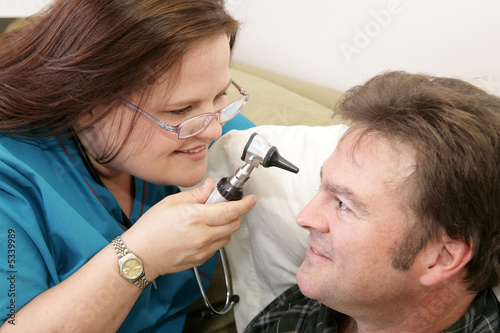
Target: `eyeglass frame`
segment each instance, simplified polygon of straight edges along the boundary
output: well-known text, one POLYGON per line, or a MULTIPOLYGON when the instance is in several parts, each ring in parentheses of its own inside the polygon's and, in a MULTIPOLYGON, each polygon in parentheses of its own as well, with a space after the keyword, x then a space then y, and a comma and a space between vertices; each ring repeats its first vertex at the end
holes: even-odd
POLYGON ((204 131, 210 124, 213 118, 217 118, 219 124, 224 125, 228 121, 234 118, 248 102, 249 94, 239 85, 235 81, 231 79, 231 84, 234 85, 242 96, 213 113, 205 113, 191 117, 183 121, 178 125, 172 126, 165 123, 156 118, 127 100, 121 98, 120 102, 126 106, 145 116, 163 129, 169 132, 175 133, 178 139, 183 140, 194 136, 204 131), (203 116, 207 119, 202 127, 195 132, 186 136, 180 137, 180 133, 184 125, 195 119, 202 118, 203 116), (223 122, 220 121, 220 117, 228 108, 242 101, 244 102, 235 114, 223 122))

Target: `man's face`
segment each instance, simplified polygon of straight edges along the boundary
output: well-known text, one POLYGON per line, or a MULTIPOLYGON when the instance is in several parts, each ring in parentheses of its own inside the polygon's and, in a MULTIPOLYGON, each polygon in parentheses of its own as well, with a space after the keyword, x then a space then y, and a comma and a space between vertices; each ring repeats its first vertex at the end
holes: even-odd
POLYGON ((359 144, 353 149, 360 130, 353 126, 322 168, 322 184, 318 193, 297 217, 297 224, 310 231, 309 244, 304 261, 297 274, 297 280, 301 290, 306 296, 320 301, 330 307, 348 314, 368 308, 383 307, 405 299, 414 292, 418 282, 419 270, 424 266, 417 263, 419 258, 410 269, 403 271, 394 268, 391 264, 405 231, 412 223, 413 219, 400 190, 401 183, 414 169, 414 151, 406 146, 390 143, 382 137, 370 134, 362 138, 359 144))

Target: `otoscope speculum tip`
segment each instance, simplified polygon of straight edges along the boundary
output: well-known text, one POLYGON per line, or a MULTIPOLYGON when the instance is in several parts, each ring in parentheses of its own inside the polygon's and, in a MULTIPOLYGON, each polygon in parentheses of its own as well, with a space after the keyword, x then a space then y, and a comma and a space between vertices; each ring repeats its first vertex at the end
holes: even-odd
POLYGON ((294 173, 298 173, 299 169, 280 155, 277 148, 269 143, 266 138, 254 132, 249 139, 244 149, 241 159, 246 162, 251 163, 254 167, 258 167, 259 164, 266 168, 272 166, 280 168, 294 173))

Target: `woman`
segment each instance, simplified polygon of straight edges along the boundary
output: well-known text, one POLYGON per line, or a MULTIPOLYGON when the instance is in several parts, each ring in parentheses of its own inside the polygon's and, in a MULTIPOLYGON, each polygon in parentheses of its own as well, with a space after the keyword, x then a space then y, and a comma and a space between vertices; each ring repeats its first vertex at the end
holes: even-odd
POLYGON ((215 251, 226 244, 239 226, 239 218, 254 206, 256 198, 250 195, 237 202, 203 205, 214 188, 213 180, 189 192, 178 193, 178 186, 192 186, 201 181, 205 174, 208 145, 222 134, 221 124, 229 119, 230 128, 247 128, 253 125, 238 113, 248 96, 243 96, 227 107, 225 92, 229 89, 242 89, 230 80, 228 66, 238 24, 225 12, 221 1, 203 0, 60 0, 23 28, 1 36, 0 65, 0 189, 2 193, 0 209, 0 242, 11 251, 0 265, 2 276, 2 290, 10 290, 0 299, 7 314, 2 330, 94 332, 182 331, 188 305, 200 296, 191 267, 198 266, 208 282, 215 267, 215 251))

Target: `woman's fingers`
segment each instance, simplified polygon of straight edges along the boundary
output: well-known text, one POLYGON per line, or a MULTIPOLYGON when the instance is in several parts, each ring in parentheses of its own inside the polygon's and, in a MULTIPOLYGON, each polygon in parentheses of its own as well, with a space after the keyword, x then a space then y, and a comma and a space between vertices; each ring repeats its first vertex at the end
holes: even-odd
POLYGON ((168 196, 161 201, 170 205, 184 204, 188 203, 199 204, 203 204, 208 198, 215 188, 215 184, 213 180, 209 178, 207 178, 202 185, 193 189, 187 191, 183 191, 173 195, 168 196))

